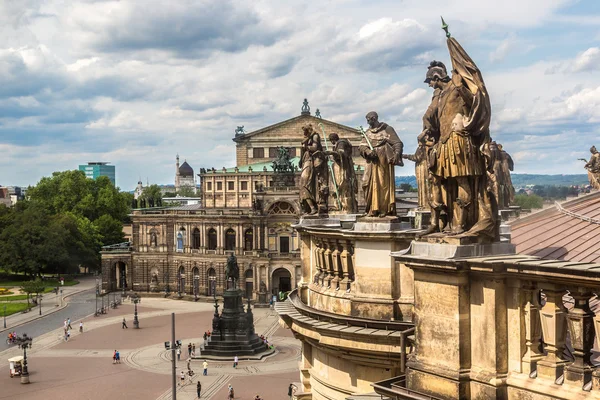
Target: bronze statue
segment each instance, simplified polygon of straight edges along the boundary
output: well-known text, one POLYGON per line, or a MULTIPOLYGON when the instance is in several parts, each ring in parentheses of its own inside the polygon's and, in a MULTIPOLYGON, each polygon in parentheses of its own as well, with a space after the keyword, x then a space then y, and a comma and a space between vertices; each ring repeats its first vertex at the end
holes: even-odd
POLYGON ((501 199, 498 197, 498 207, 502 209, 508 208, 514 201, 515 191, 512 182, 511 173, 514 169, 514 162, 511 156, 507 152, 503 150, 503 146, 501 144, 497 144, 500 158, 500 166, 501 172, 496 172, 496 164, 494 167, 494 174, 498 173, 502 178, 498 187, 501 189, 501 199))
POLYGON ((237 262, 236 255, 232 254, 228 257, 227 261, 225 273, 226 280, 232 279, 233 285, 235 288, 235 284, 239 279, 239 268, 237 262))
POLYGON ((373 217, 375 216, 384 217, 389 215, 396 216, 395 191, 395 165, 403 166, 402 156, 403 144, 393 128, 385 123, 379 122, 377 113, 372 111, 365 116, 370 127, 363 135, 363 140, 359 146, 360 153, 367 161, 362 183, 365 196, 367 216, 373 217))
POLYGON ((441 229, 441 215, 444 211, 447 215, 447 233, 458 235, 478 237, 485 234, 489 238, 495 238, 495 226, 496 214, 494 196, 488 191, 493 187, 488 183, 487 172, 494 168, 481 153, 481 147, 490 143, 489 127, 491 114, 490 100, 481 73, 473 61, 456 40, 448 35, 447 43, 453 67, 452 78, 448 76, 445 65, 437 61, 430 62, 425 81, 435 91, 432 101, 423 118, 423 131, 419 136, 419 140, 426 136, 434 139, 436 143, 429 155, 429 166, 431 173, 431 195, 432 223, 425 234, 437 232, 441 229))
POLYGON ((333 150, 325 152, 333 160, 333 178, 337 187, 338 197, 342 212, 354 214, 358 212, 358 205, 356 197, 358 190, 358 183, 356 177, 352 155, 352 144, 346 139, 340 139, 337 133, 330 133, 329 139, 333 146, 333 150))
POLYGON ((314 131, 312 125, 309 124, 302 127, 304 138, 302 142, 300 165, 302 169, 300 177, 300 201, 303 213, 313 215, 326 210, 328 192, 327 169, 327 165, 319 134, 314 131))
POLYGON ((418 191, 418 199, 419 209, 426 210, 430 208, 429 204, 430 192, 430 175, 427 158, 430 150, 434 143, 435 142, 426 135, 425 135, 418 140, 418 146, 414 155, 404 154, 402 158, 415 162, 415 173, 418 191))
POLYGON ((590 147, 591 157, 589 161, 582 159, 586 163, 584 167, 588 172, 588 178, 591 186, 595 189, 600 190, 600 154, 597 150, 595 146, 590 147))
POLYGON ((265 293, 266 293, 267 289, 266 285, 264 281, 260 281, 259 288, 260 292, 265 293))

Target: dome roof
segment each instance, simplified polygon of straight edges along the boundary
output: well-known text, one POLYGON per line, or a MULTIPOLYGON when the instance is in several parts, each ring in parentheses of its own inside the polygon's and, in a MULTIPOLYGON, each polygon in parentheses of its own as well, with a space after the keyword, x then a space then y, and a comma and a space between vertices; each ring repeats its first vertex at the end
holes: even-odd
POLYGON ((181 176, 187 177, 189 176, 193 176, 194 172, 191 166, 185 161, 184 162, 179 168, 179 172, 181 176))

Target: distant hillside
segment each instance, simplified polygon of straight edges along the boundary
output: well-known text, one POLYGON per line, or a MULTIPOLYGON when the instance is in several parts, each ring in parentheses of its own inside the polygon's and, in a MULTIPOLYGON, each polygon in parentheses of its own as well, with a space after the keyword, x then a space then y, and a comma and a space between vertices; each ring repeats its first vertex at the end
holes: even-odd
MULTIPOLYGON (((523 187, 529 185, 540 185, 561 186, 584 185, 589 185, 588 179, 586 174, 560 175, 527 174, 511 174, 514 187, 523 187)), ((416 188, 416 176, 396 176, 396 186, 399 186, 400 184, 407 183, 416 188)))

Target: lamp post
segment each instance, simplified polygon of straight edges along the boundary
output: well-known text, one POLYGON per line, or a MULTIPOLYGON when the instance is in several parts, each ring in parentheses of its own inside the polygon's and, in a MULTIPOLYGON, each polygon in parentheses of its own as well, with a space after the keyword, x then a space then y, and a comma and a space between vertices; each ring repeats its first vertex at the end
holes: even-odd
POLYGON ((137 304, 141 302, 141 298, 137 297, 133 298, 134 308, 134 315, 133 324, 135 329, 139 329, 139 322, 138 317, 137 304))
POLYGON ((39 310, 39 314, 41 317, 42 313, 42 297, 40 296, 38 298, 39 310))
POLYGON ((23 366, 21 376, 21 384, 29 384, 29 375, 27 365, 27 355, 26 350, 32 346, 33 337, 28 337, 25 332, 21 337, 17 337, 16 341, 18 346, 23 349, 24 355, 23 366))
POLYGON ((5 302, 4 306, 3 323, 3 327, 5 330, 7 326, 6 325, 6 310, 7 306, 5 302))
POLYGON ((122 293, 123 298, 125 295, 125 271, 124 268, 121 274, 121 277, 122 293))
POLYGON ((194 278, 194 295, 195 301, 198 301, 199 280, 200 277, 197 275, 195 275, 194 278))
POLYGON ((60 289, 60 304, 62 308, 63 300, 62 296, 63 290, 63 289, 60 289))
POLYGON ((95 314, 99 313, 98 312, 97 301, 99 293, 99 281, 97 277, 96 279, 96 288, 95 305, 95 314))

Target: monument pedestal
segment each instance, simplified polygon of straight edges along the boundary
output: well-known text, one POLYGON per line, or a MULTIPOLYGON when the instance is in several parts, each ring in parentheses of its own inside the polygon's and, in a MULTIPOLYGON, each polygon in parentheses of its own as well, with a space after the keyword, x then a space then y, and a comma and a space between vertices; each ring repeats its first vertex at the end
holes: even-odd
POLYGON ((444 242, 435 240, 437 239, 428 235, 426 240, 414 240, 408 250, 391 254, 445 259, 449 259, 506 255, 512 255, 516 254, 516 246, 507 242, 477 243, 469 243, 468 238, 450 237, 446 237, 444 242))
POLYGON ((310 227, 311 226, 323 226, 335 228, 341 226, 340 221, 339 215, 319 214, 314 215, 304 215, 300 217, 300 221, 296 226, 310 227))
POLYGON ((414 228, 417 229, 425 229, 430 225, 431 221, 431 211, 429 210, 417 210, 416 212, 415 210, 414 228))
POLYGON ((218 314, 218 306, 215 298, 215 314, 213 320, 213 331, 210 342, 207 343, 204 349, 200 351, 198 358, 208 358, 215 357, 218 359, 232 359, 236 356, 241 357, 263 357, 268 350, 261 340, 256 334, 254 330, 253 319, 250 303, 248 302, 247 310, 245 313, 242 298, 242 290, 235 288, 230 288, 225 291, 223 295, 224 306, 220 317, 218 314))
POLYGON ((387 216, 385 217, 359 217, 354 225, 354 230, 358 232, 386 232, 412 229, 412 225, 408 222, 401 222, 396 216, 387 216))

